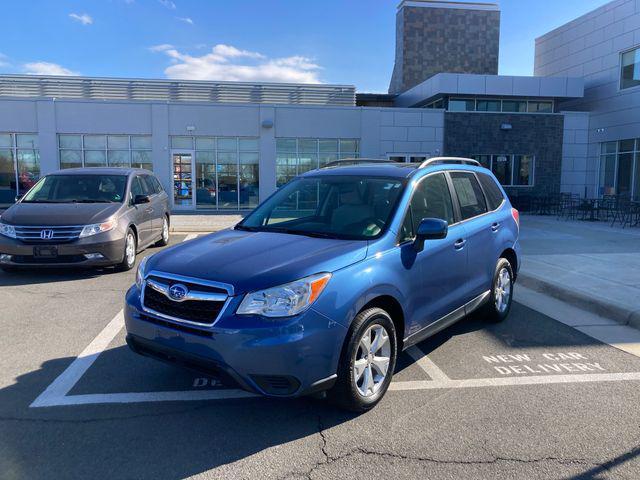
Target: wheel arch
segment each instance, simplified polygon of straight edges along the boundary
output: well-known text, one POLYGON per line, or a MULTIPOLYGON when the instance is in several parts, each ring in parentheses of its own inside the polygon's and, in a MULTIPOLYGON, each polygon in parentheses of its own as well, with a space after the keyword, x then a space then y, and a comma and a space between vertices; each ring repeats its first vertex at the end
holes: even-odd
POLYGON ((510 248, 505 248, 500 255, 500 258, 504 258, 508 260, 511 265, 513 273, 513 280, 515 281, 517 276, 518 268, 518 258, 516 253, 514 249, 510 248))

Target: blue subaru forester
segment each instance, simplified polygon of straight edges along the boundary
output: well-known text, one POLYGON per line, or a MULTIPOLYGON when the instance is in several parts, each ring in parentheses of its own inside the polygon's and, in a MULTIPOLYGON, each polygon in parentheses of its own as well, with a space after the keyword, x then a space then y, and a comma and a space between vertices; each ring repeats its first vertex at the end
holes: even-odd
POLYGON ((457 158, 434 158, 418 165, 369 160, 340 161, 306 173, 285 184, 235 227, 174 246, 145 259, 139 266, 135 285, 127 292, 125 314, 128 344, 135 352, 216 375, 247 390, 269 396, 299 396, 326 391, 330 399, 344 408, 360 412, 372 408, 388 390, 399 353, 479 309, 491 321, 503 321, 509 313, 519 261, 519 216, 492 173, 473 160, 457 158))

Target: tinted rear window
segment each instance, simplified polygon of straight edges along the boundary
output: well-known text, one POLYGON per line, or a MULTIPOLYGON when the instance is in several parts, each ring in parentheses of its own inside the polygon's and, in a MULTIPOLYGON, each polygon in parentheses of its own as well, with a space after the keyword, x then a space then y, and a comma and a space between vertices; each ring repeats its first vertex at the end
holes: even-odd
POLYGON ((474 174, 465 172, 451 172, 451 177, 460 207, 462 219, 464 220, 487 212, 487 208, 482 190, 474 174))
POLYGON ((482 173, 478 173, 478 178, 484 190, 488 204, 489 210, 494 210, 498 208, 504 199, 503 195, 500 189, 494 180, 488 175, 482 173))

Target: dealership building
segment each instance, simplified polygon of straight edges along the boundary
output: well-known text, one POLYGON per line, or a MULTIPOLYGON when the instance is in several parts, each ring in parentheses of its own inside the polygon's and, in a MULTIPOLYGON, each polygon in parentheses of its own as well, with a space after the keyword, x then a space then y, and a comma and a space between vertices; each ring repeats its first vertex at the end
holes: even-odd
POLYGON ((534 76, 498 76, 500 13, 498 4, 454 1, 402 0, 396 11, 396 58, 388 94, 357 92, 354 86, 72 77, 0 75, 0 208, 9 205, 40 176, 61 168, 101 166, 138 166, 153 170, 170 194, 174 210, 239 211, 249 209, 296 175, 341 158, 362 157, 417 162, 437 155, 474 157, 493 171, 512 198, 570 192, 593 197, 609 193, 640 197, 640 1, 615 0, 536 39, 534 76))

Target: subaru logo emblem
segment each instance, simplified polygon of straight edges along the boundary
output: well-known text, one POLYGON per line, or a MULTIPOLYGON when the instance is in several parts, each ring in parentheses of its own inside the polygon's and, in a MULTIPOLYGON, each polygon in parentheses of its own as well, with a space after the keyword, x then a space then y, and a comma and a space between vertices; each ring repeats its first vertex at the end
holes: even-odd
POLYGON ((168 293, 169 298, 175 301, 183 301, 186 297, 189 291, 185 285, 177 283, 173 285, 169 288, 168 293))
POLYGON ((45 230, 41 230, 40 235, 41 239, 47 240, 53 238, 53 230, 49 229, 43 229, 45 230))

